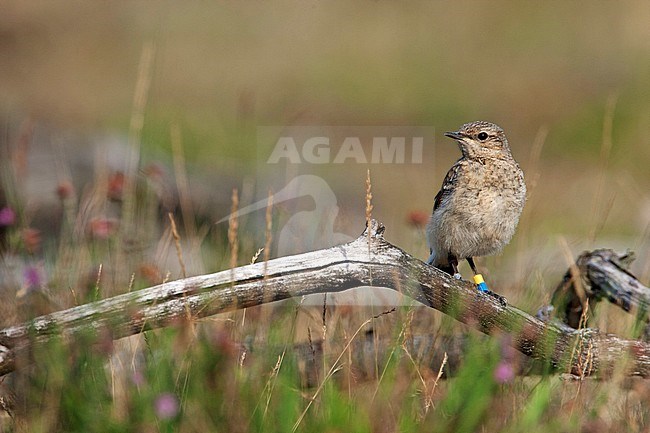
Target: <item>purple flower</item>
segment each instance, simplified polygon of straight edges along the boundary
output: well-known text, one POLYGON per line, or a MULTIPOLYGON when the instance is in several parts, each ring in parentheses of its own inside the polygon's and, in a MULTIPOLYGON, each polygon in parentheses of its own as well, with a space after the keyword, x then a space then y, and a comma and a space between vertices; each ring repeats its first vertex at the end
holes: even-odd
POLYGON ((159 395, 156 399, 154 404, 156 416, 160 419, 165 420, 170 419, 174 417, 178 414, 179 410, 179 403, 177 398, 174 394, 170 393, 164 393, 159 395))
POLYGON ((16 215, 14 210, 9 207, 3 207, 0 211, 0 227, 3 226, 9 226, 14 224, 16 219, 16 215))
POLYGON ((502 384, 510 382, 514 379, 515 373, 512 364, 506 361, 501 361, 497 366, 494 371, 493 375, 496 382, 502 384))
POLYGON ((34 266, 30 266, 25 269, 23 274, 24 278, 25 286, 28 288, 40 288, 42 284, 42 280, 40 270, 34 266))

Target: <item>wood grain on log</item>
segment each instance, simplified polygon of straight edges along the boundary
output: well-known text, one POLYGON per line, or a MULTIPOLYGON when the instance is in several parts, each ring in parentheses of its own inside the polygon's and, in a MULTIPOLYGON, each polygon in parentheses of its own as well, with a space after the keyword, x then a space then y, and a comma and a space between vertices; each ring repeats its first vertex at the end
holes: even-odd
POLYGON ((627 312, 636 312, 641 320, 647 320, 648 307, 650 303, 650 289, 637 280, 628 270, 629 266, 634 259, 633 253, 619 254, 610 249, 600 249, 583 252, 576 261, 575 268, 567 271, 562 281, 554 291, 551 303, 558 313, 558 318, 572 328, 577 329, 584 311, 586 300, 592 307, 605 298, 627 312))
POLYGON ((629 375, 650 376, 650 344, 602 334, 595 330, 574 331, 564 326, 544 322, 512 306, 504 306, 496 299, 478 292, 470 282, 457 280, 417 259, 389 243, 383 237, 384 227, 372 219, 369 226, 360 237, 349 243, 322 250, 272 260, 211 274, 187 278, 39 317, 30 322, 0 330, 0 375, 13 371, 17 356, 31 345, 59 334, 70 339, 87 330, 106 331, 115 339, 161 327, 187 316, 198 318, 275 301, 317 293, 337 292, 360 286, 389 287, 427 306, 440 311, 487 334, 498 332, 511 334, 510 343, 523 354, 549 362, 581 376, 608 369, 630 358, 629 375))

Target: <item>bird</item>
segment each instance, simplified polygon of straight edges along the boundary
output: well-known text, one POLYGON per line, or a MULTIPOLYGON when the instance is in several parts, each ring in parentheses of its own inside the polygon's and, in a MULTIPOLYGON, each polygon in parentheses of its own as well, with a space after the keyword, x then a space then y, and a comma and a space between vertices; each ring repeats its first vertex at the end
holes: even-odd
POLYGON ((491 293, 474 263, 474 257, 494 255, 509 243, 515 231, 526 200, 526 188, 523 172, 512 155, 504 130, 496 124, 484 121, 475 121, 462 125, 456 132, 445 132, 445 136, 455 140, 459 146, 462 156, 447 172, 440 190, 435 196, 433 210, 426 228, 427 241, 430 251, 429 264, 459 279, 458 262, 466 259, 474 274, 474 281, 480 291, 491 293))

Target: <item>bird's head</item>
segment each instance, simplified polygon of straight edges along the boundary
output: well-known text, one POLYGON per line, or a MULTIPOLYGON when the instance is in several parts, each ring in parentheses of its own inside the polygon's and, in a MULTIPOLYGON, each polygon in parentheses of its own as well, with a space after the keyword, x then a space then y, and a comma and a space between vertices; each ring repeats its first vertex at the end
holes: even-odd
POLYGON ((475 158, 490 158, 507 159, 512 158, 506 136, 502 128, 495 124, 484 121, 474 121, 461 126, 459 130, 455 132, 446 132, 444 135, 457 141, 464 157, 472 159, 475 158))

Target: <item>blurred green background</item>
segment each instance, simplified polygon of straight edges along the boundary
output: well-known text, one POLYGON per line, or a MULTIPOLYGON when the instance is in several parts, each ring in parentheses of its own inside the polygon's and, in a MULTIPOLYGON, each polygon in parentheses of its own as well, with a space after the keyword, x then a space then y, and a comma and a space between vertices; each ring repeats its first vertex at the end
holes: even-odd
POLYGON ((371 168, 375 216, 388 226, 387 237, 419 257, 427 257, 424 242, 406 220, 410 211, 428 212, 447 168, 460 156, 456 146, 441 138, 443 132, 475 119, 491 120, 506 129, 515 156, 526 172, 530 196, 518 234, 502 257, 483 260, 503 285, 533 278, 536 271, 558 275, 567 267, 559 238, 565 238, 573 253, 596 246, 636 249, 641 257, 633 268, 646 282, 650 271, 647 253, 650 212, 650 4, 646 1, 614 2, 564 2, 474 1, 446 2, 131 2, 5 1, 0 4, 0 84, 2 111, 13 119, 25 116, 64 131, 128 133, 141 53, 148 43, 154 50, 142 135, 144 153, 171 154, 170 125, 179 124, 190 172, 190 189, 201 186, 196 179, 211 179, 222 192, 204 199, 222 200, 212 218, 226 216, 230 189, 255 180, 259 164, 254 133, 258 125, 429 125, 438 131, 437 141, 425 164, 351 166, 334 190, 347 190, 339 195, 339 230, 353 236, 362 230, 366 168, 371 168), (517 269, 517 280, 506 273, 517 269))
MULTIPOLYGON (((428 215, 445 173, 461 153, 443 134, 471 120, 489 120, 505 128, 514 155, 526 173, 528 201, 515 237, 500 255, 478 261, 492 289, 506 296, 509 303, 532 313, 545 304, 572 259, 583 250, 601 247, 638 251, 632 271, 647 286, 650 275, 650 3, 645 0, 616 2, 516 1, 512 0, 410 2, 378 1, 226 2, 1 0, 0 11, 0 327, 8 326, 42 314, 190 275, 226 269, 232 263, 226 223, 214 223, 230 213, 232 189, 238 188, 240 208, 281 188, 296 174, 312 174, 325 178, 336 195, 338 214, 333 230, 355 238, 362 230, 365 219, 367 169, 371 171, 373 215, 387 226, 386 238, 418 258, 429 256, 419 218, 428 215), (424 149, 423 164, 270 165, 259 137, 261 127, 289 128, 300 125, 385 127, 418 125, 434 129, 433 145, 424 149), (174 238, 167 212, 173 213, 180 234, 174 238), (151 69, 138 72, 148 55, 151 69), (130 158, 139 163, 122 173, 130 158)), ((424 365, 404 354, 407 335, 472 335, 469 329, 427 308, 400 309, 373 322, 358 339, 396 341, 390 368, 375 376, 358 375, 351 358, 336 379, 324 379, 320 398, 297 385, 294 356, 283 357, 294 342, 327 343, 325 355, 341 355, 377 308, 324 308, 320 297, 316 306, 288 302, 282 321, 274 305, 210 317, 194 333, 195 320, 128 339, 91 346, 79 340, 71 357, 53 345, 52 356, 35 350, 34 368, 24 368, 15 382, 0 380, 0 399, 10 384, 25 400, 25 431, 147 431, 208 431, 228 425, 231 431, 287 431, 307 403, 316 402, 299 431, 459 431, 473 423, 488 431, 603 431, 646 431, 650 393, 647 384, 625 380, 622 368, 611 380, 577 381, 528 377, 497 385, 493 375, 497 360, 510 362, 506 339, 476 340, 457 379, 437 381, 445 365, 424 365), (172 391, 186 416, 161 416, 152 402, 172 391), (270 352, 284 346, 282 358, 270 352)), ((237 265, 248 264, 265 242, 265 216, 262 210, 240 220, 237 265)), ((590 326, 636 338, 639 324, 613 306, 600 306, 590 326)), ((273 207, 273 243, 285 222, 314 204, 299 199, 273 207)), ((369 365, 380 366, 376 350, 369 365)), ((447 349, 436 339, 436 353, 447 349)))

